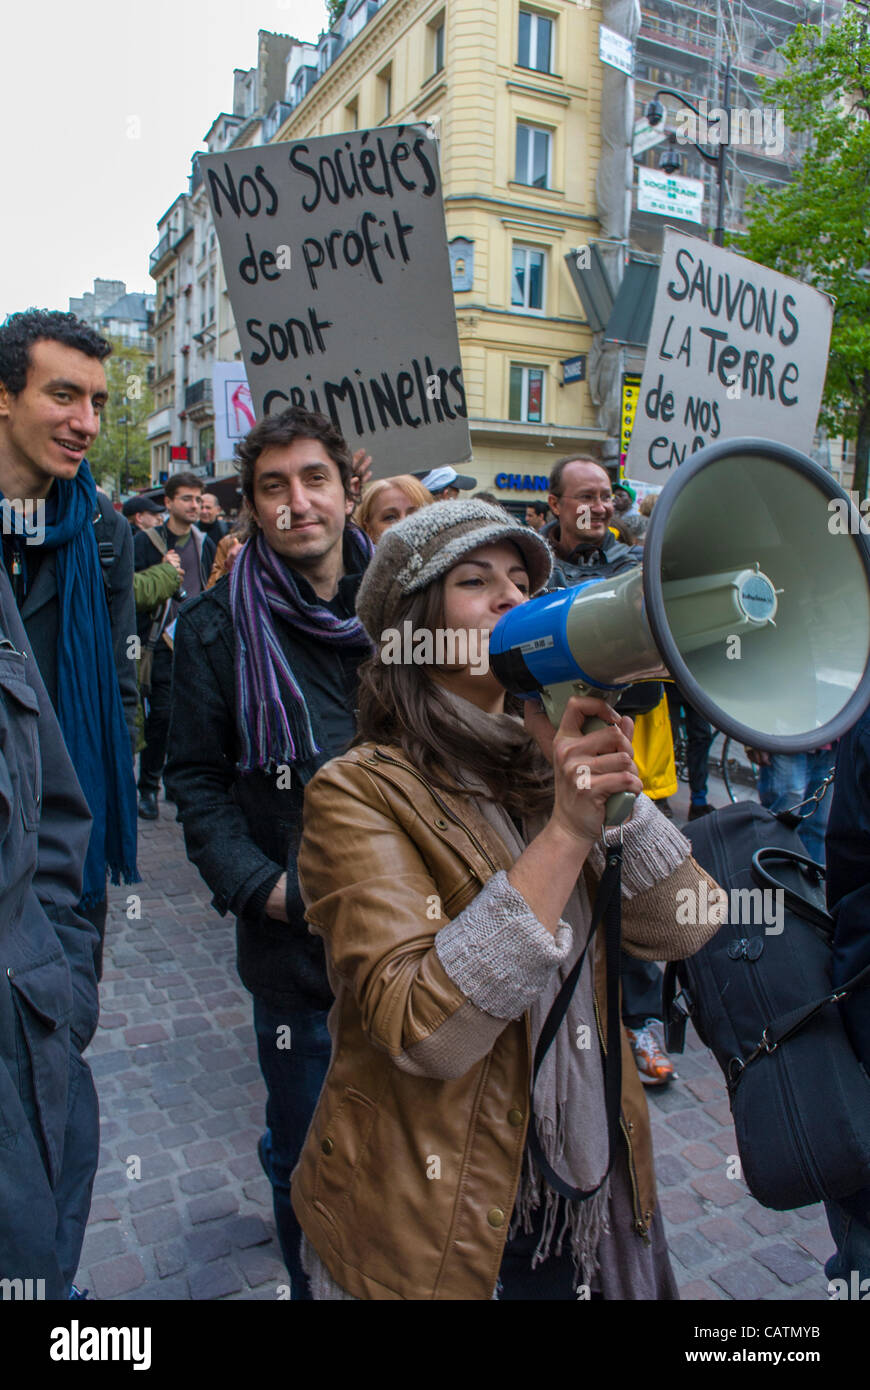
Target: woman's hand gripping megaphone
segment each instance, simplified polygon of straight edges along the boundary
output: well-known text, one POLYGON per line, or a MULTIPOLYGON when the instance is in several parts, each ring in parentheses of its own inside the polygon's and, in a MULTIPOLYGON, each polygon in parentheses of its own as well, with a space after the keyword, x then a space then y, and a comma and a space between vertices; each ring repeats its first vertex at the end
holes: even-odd
POLYGON ((542 706, 527 700, 524 715, 525 726, 554 768, 555 800, 552 819, 566 831, 579 839, 596 839, 605 823, 619 823, 607 818, 608 798, 628 793, 636 797, 643 789, 632 754, 633 721, 626 716, 620 717, 605 701, 595 697, 573 696, 568 701, 558 729, 554 729, 542 706))

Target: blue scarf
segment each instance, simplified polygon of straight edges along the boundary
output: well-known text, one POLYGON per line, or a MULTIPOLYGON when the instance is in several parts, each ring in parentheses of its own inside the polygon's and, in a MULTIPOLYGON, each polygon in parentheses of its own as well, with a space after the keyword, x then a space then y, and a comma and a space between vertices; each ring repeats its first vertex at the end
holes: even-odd
MULTIPOLYGON (((282 647, 273 618, 280 617, 296 631, 328 644, 359 650, 361 657, 373 648, 357 616, 342 619, 329 610, 323 600, 308 601, 301 595, 293 569, 275 555, 260 530, 239 552, 230 574, 230 600, 236 639, 237 724, 241 745, 240 771, 245 773, 311 759, 321 751, 316 743, 307 704, 282 647)), ((344 530, 344 564, 350 572, 365 568, 375 548, 365 533, 351 523, 344 530)))
MULTIPOLYGON (((113 884, 140 882, 136 861, 137 835, 136 790, 130 744, 117 675, 107 603, 93 523, 97 489, 85 459, 73 480, 55 480, 56 508, 47 508, 44 549, 56 551, 56 576, 58 592, 57 714, 63 738, 94 821, 84 867, 82 906, 88 909, 105 899, 107 871, 113 884)), ((13 510, 4 508, 7 520, 18 537, 23 536, 23 519, 13 510)))

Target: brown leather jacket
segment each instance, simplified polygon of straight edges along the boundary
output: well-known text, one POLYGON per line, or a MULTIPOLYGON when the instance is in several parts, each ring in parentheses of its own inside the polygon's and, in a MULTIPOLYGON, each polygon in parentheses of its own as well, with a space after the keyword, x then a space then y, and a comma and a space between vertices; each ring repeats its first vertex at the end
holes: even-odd
MULTIPOLYGON (((309 925, 325 939, 328 968, 336 999, 329 1020, 334 1044, 330 1068, 291 1185, 293 1207, 307 1238, 339 1286, 360 1299, 489 1299, 493 1296, 520 1175, 529 1117, 530 1043, 528 1015, 496 1018, 478 1007, 447 973, 434 946, 436 934, 473 902, 494 875, 511 867, 514 857, 468 799, 434 790, 398 750, 366 744, 325 765, 306 789, 304 828, 298 863, 309 925)), ((625 837, 623 933, 627 949, 647 959, 674 958, 697 949, 716 928, 675 926, 675 892, 709 878, 690 857, 653 887, 631 894, 629 834, 625 837)), ((645 1098, 624 1032, 622 1121, 633 1191, 635 1232, 644 1239, 656 1204, 652 1146, 645 1098)), ((598 1030, 606 1029, 604 941, 599 933, 595 961, 598 1030)), ((587 864, 588 884, 594 893, 595 866, 587 864)), ((662 818, 644 797, 646 817, 662 818)), ((501 938, 509 961, 511 930, 501 938)))

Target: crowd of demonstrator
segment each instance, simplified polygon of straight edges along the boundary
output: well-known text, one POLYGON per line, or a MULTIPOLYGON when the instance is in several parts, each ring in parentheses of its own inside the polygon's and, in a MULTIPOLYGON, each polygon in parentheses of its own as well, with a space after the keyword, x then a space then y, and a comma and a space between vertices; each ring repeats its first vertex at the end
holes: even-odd
MULTIPOLYGON (((47 1298, 71 1298, 98 1156, 98 1109, 85 1053, 96 1026, 108 881, 137 883, 137 821, 157 818, 162 785, 218 912, 236 917, 239 973, 250 994, 268 1109, 258 1155, 273 1188, 276 1227, 295 1298, 674 1298, 677 1293, 660 1220, 643 1084, 666 1084, 674 1073, 660 1039, 660 962, 694 953, 716 928, 676 923, 677 891, 706 879, 667 804, 676 787, 667 700, 686 711, 693 818, 705 814, 709 727, 676 691, 636 686, 617 708, 575 696, 556 733, 538 705, 508 698, 489 670, 381 661, 385 630, 490 632, 501 616, 536 593, 640 565, 650 505, 588 456, 555 464, 548 498, 515 517, 450 467, 364 484, 369 469, 323 417, 294 409, 258 424, 238 447, 242 508, 230 525, 195 474, 173 474, 161 501, 132 497, 119 515, 96 487, 86 461, 106 401, 106 342, 71 315, 27 310, 0 327, 0 965, 0 1278, 43 1279, 47 1298), (624 1056, 619 1134, 611 1155, 600 1049, 575 1043, 608 999, 608 966, 599 932, 584 960, 569 1011, 540 1068, 529 1116, 530 1051, 563 980, 580 959, 604 862, 599 839, 607 796, 622 789, 639 795, 625 834, 622 981, 624 1056), (591 714, 606 727, 583 733, 591 714)), ((840 746, 828 855, 842 979, 870 962, 867 911, 870 838, 870 716, 864 715, 840 746)), ((767 800, 801 799, 836 754, 828 748, 807 765, 768 764, 767 800)), ((870 1274, 866 1191, 833 1229, 842 1260, 870 1274)), ((870 1067, 870 1016, 858 997, 846 1021, 857 1052, 870 1067)), ((822 857, 824 802, 810 843, 822 857)))

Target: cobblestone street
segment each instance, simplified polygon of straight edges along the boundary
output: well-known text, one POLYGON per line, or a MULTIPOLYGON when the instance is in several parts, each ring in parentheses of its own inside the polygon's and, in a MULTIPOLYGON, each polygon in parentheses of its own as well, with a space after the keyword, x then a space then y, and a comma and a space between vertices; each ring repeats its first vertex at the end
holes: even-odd
MULTIPOLYGON (((236 976, 234 922, 211 909, 209 892, 187 860, 174 810, 161 800, 159 822, 139 824, 141 886, 111 890, 100 1027, 88 1054, 100 1097, 103 1124, 100 1164, 77 1283, 99 1300, 276 1299, 288 1281, 275 1237, 270 1190, 255 1151, 262 1130, 265 1092, 258 1068, 249 997, 236 976), (141 898, 141 919, 127 918, 127 897, 134 892, 141 898)), ((822 1264, 834 1249, 821 1206, 788 1213, 769 1211, 753 1201, 741 1180, 727 1177, 728 1157, 737 1153, 724 1085, 712 1057, 690 1031, 686 1054, 675 1059, 679 1078, 663 1091, 649 1092, 660 1198, 677 1279, 684 1299, 828 1300, 822 1264)), ((672 800, 679 820, 687 812, 687 789, 672 800)), ((711 780, 711 801, 724 804, 722 786, 711 780)))

